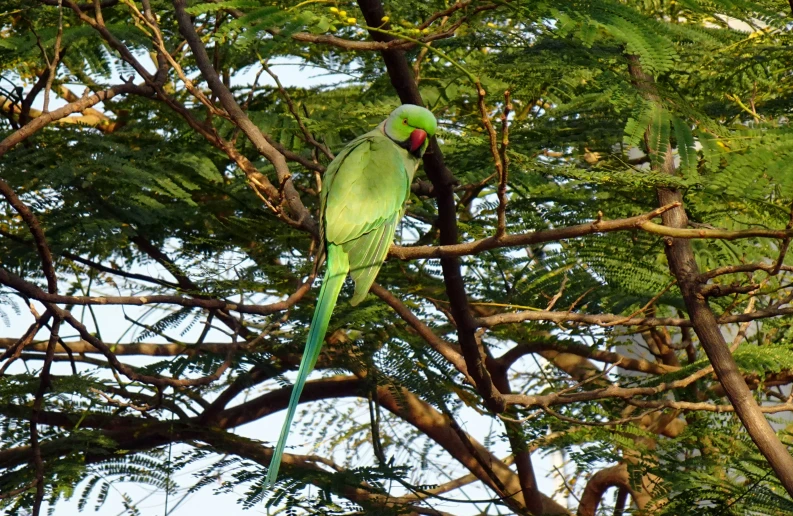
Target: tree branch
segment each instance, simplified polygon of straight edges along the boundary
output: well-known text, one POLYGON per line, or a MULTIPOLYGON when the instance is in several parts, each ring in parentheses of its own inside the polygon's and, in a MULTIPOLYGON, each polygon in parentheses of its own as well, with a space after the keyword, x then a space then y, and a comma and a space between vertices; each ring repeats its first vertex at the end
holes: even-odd
POLYGON ((39 415, 42 407, 44 396, 50 385, 50 369, 53 359, 54 351, 58 338, 58 333, 61 321, 56 318, 52 326, 46 353, 45 361, 41 372, 39 376, 39 386, 36 393, 32 409, 32 414, 30 420, 30 439, 36 478, 36 490, 33 507, 33 516, 39 516, 44 497, 45 481, 44 482, 45 468, 41 455, 38 428, 39 415))
POLYGON ((469 375, 464 357, 449 343, 439 337, 401 302, 399 299, 377 283, 374 283, 370 289, 370 291, 382 299, 387 304, 404 320, 436 351, 449 361, 466 379, 472 386, 476 385, 474 381, 469 375))
POLYGON ((577 514, 577 516, 595 516, 601 500, 605 492, 610 488, 615 486, 630 493, 640 510, 649 502, 649 496, 633 489, 627 466, 624 462, 615 466, 598 471, 589 479, 582 495, 577 514))
POLYGON ((48 294, 33 284, 25 281, 7 270, 0 267, 0 283, 14 289, 30 298, 49 303, 77 305, 118 305, 139 306, 155 304, 171 304, 180 306, 219 310, 261 315, 268 315, 288 309, 301 299, 310 288, 311 282, 305 282, 291 295, 286 300, 268 305, 254 305, 233 303, 221 300, 201 297, 188 297, 177 295, 123 296, 105 296, 91 297, 48 294))
POLYGON ((657 363, 642 359, 628 357, 614 352, 599 350, 579 343, 550 341, 519 344, 506 352, 496 360, 503 368, 508 368, 518 359, 527 354, 550 350, 562 353, 569 353, 599 361, 612 364, 619 364, 619 368, 657 375, 665 374, 679 370, 680 368, 657 363))
POLYGON ((277 151, 267 140, 262 132, 248 117, 238 104, 231 92, 222 81, 215 70, 203 44, 195 29, 189 16, 186 11, 186 0, 174 0, 174 5, 180 32, 185 38, 193 53, 197 65, 210 88, 228 114, 232 122, 239 127, 261 155, 265 157, 274 167, 283 193, 283 199, 287 204, 293 216, 297 218, 295 222, 298 226, 302 227, 314 233, 316 224, 311 215, 302 203, 298 193, 291 180, 291 176, 284 155, 277 151))
MULTIPOLYGON (((640 318, 627 318, 621 315, 607 314, 587 314, 557 311, 532 310, 509 313, 504 313, 478 318, 476 323, 481 327, 491 327, 499 325, 530 321, 541 321, 561 323, 576 323, 606 327, 617 326, 630 326, 649 327, 658 326, 691 327, 695 324, 690 319, 676 318, 660 318, 656 317, 640 318)), ((772 308, 757 310, 747 313, 729 315, 725 314, 719 317, 716 322, 721 325, 789 315, 793 314, 793 307, 785 308, 772 308)))
POLYGON ((23 203, 10 186, 4 180, 0 179, 0 193, 15 210, 28 227, 34 239, 41 262, 44 275, 47 281, 48 293, 52 295, 57 293, 57 277, 54 267, 52 255, 48 245, 42 228, 36 215, 23 203))
POLYGON ((14 146, 23 141, 48 124, 74 113, 81 112, 87 108, 121 94, 133 93, 146 96, 150 95, 155 91, 147 86, 140 86, 133 84, 121 84, 85 97, 35 118, 0 142, 0 157, 14 146))
MULTIPOLYGON (((594 234, 628 230, 640 230, 656 235, 681 239, 710 239, 733 240, 751 238, 770 238, 782 240, 793 237, 793 229, 768 230, 764 229, 751 229, 734 231, 718 229, 690 229, 670 227, 653 223, 651 219, 662 215, 668 211, 681 205, 676 201, 646 214, 624 219, 608 220, 598 219, 590 223, 567 227, 538 231, 530 233, 506 235, 500 238, 490 237, 470 242, 450 245, 404 247, 393 245, 389 251, 389 257, 404 260, 424 258, 437 258, 456 257, 476 254, 493 249, 511 247, 523 247, 540 243, 557 241, 594 234)), ((728 269, 720 268, 718 273, 708 273, 710 277, 723 274, 753 270, 774 270, 775 265, 766 266, 759 264, 755 265, 732 266, 728 269)), ((789 266, 783 266, 781 270, 790 270, 789 266)))

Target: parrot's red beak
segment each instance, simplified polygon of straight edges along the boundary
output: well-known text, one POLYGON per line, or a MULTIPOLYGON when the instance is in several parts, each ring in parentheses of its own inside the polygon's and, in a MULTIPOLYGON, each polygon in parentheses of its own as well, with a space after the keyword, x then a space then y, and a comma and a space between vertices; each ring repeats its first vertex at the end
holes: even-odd
POLYGON ((409 140, 410 144, 409 148, 410 152, 415 152, 421 148, 427 138, 427 134, 424 130, 420 129, 416 129, 412 131, 409 140))

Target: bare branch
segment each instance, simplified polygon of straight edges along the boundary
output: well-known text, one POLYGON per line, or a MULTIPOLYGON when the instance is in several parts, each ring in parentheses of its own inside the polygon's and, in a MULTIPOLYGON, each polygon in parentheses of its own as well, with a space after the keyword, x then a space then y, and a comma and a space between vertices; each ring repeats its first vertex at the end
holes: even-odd
POLYGON ((422 246, 408 247, 392 246, 389 252, 390 257, 402 260, 409 260, 423 258, 439 258, 471 255, 498 248, 511 247, 524 247, 540 243, 557 241, 599 233, 641 229, 652 219, 677 206, 677 204, 670 204, 642 215, 613 221, 599 219, 590 223, 567 227, 539 231, 523 234, 514 234, 506 235, 500 238, 492 237, 460 244, 435 246, 422 246))
POLYGON ((595 516, 597 509, 604 494, 610 487, 617 486, 631 494, 632 498, 641 510, 650 500, 650 496, 634 490, 626 463, 622 463, 613 467, 600 470, 592 476, 586 486, 582 495, 577 514, 577 516, 595 516))
POLYGON ((36 475, 36 492, 33 507, 33 516, 39 516, 44 496, 45 480, 44 482, 45 468, 44 463, 41 455, 38 428, 37 424, 42 406, 44 396, 50 385, 50 369, 53 358, 55 346, 57 342, 61 320, 56 318, 52 326, 47 349, 45 361, 41 372, 39 376, 39 386, 36 393, 32 409, 32 414, 30 420, 30 439, 36 475))
POLYGON ((490 144, 490 149, 496 169, 496 175, 499 179, 497 189, 498 204, 497 209, 497 228, 494 238, 498 240, 502 239, 506 233, 506 212, 507 202, 508 162, 507 149, 509 141, 509 132, 508 117, 512 107, 508 89, 504 94, 505 99, 504 108, 501 116, 502 126, 502 133, 501 148, 498 149, 497 136, 489 115, 485 102, 486 93, 478 79, 476 83, 478 98, 478 104, 482 123, 487 131, 490 144))
POLYGON ((291 176, 284 155, 279 152, 269 143, 260 129, 252 122, 241 108, 232 94, 220 78, 212 65, 205 48, 197 33, 187 12, 185 0, 173 0, 180 31, 187 41, 196 60, 197 65, 212 91, 228 114, 232 122, 242 131, 255 147, 259 153, 263 156, 274 166, 279 182, 282 186, 283 198, 296 220, 294 222, 299 226, 314 231, 316 224, 308 211, 302 203, 298 193, 291 180, 291 176))
POLYGON ((506 234, 506 211, 508 199, 507 196, 507 185, 509 177, 509 158, 507 152, 509 141, 509 115, 512 109, 512 106, 509 89, 504 94, 504 109, 501 116, 502 126, 502 137, 501 146, 499 151, 502 168, 497 193, 499 204, 497 210, 497 228, 496 237, 500 237, 506 234))
POLYGON ((61 119, 75 113, 81 112, 90 107, 121 94, 133 93, 145 96, 151 95, 154 90, 146 86, 140 86, 132 84, 121 84, 85 97, 35 118, 0 142, 0 156, 4 155, 9 150, 35 133, 51 122, 61 119))
POLYGON ((157 304, 171 304, 181 306, 230 311, 260 315, 268 315, 288 309, 296 303, 310 290, 311 280, 301 284, 296 291, 283 301, 267 305, 251 305, 231 302, 203 297, 187 297, 179 295, 123 296, 105 296, 95 297, 48 294, 33 284, 25 281, 12 273, 0 267, 0 283, 12 288, 30 298, 49 303, 80 305, 118 305, 139 306, 157 304))
POLYGON ((679 367, 669 366, 648 361, 643 359, 627 357, 614 352, 595 349, 585 345, 572 342, 564 342, 551 341, 547 342, 540 342, 520 344, 512 348, 496 360, 506 369, 521 357, 527 354, 550 350, 562 353, 569 353, 595 360, 612 364, 619 363, 620 368, 646 373, 659 375, 673 372, 680 369, 679 367))
POLYGON ((47 281, 47 285, 49 294, 53 294, 57 293, 57 278, 54 266, 51 252, 47 243, 45 235, 37 217, 20 199, 8 183, 0 178, 0 193, 20 216, 27 226, 34 239, 41 262, 43 271, 47 281))

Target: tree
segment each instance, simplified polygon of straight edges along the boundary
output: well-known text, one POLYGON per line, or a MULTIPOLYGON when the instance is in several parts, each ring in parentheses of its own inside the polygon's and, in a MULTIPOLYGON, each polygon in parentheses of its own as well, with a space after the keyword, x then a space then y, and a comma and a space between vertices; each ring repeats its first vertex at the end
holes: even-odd
POLYGON ((29 309, 35 319, 27 331, 3 339, 0 387, 0 504, 9 514, 40 513, 42 504, 78 496, 81 506, 104 500, 113 477, 173 489, 172 473, 207 458, 195 489, 212 490, 209 479, 222 473, 222 489, 244 488, 248 507, 264 503, 308 514, 446 514, 434 505, 481 484, 492 497, 487 514, 789 514, 793 508, 793 463, 784 413, 792 411, 790 240, 793 235, 793 156, 790 10, 785 2, 458 1, 246 2, 6 0, 0 10, 2 137, 0 144, 0 314, 5 320, 29 309), (285 409, 313 308, 318 261, 317 194, 324 168, 347 141, 377 124, 399 103, 426 104, 440 120, 440 134, 425 157, 396 243, 365 303, 353 308, 340 299, 314 378, 304 390, 304 428, 314 445, 312 455, 286 454, 280 484, 268 491, 262 483, 272 444, 237 436, 234 429, 285 409), (538 488, 533 463, 552 450, 565 450, 572 468, 566 486, 579 500, 570 511, 538 488), (352 77, 323 88, 283 87, 272 67, 281 59, 352 77), (110 306, 124 307, 129 339, 112 344, 110 306), (477 441, 461 419, 474 411, 491 425, 491 436, 477 441), (351 417, 338 402, 351 398, 368 416, 351 417), (442 459, 456 478, 442 482, 432 463, 442 459), (509 445, 508 457, 494 455, 498 441, 509 445), (178 457, 165 453, 174 443, 187 445, 178 457), (195 341, 181 338, 198 327, 195 341))

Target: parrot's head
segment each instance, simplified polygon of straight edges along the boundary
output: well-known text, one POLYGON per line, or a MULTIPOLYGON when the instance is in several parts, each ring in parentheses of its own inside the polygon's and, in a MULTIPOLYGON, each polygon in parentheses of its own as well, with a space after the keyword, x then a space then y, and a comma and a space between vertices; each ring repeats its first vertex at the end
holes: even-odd
POLYGON ((384 123, 384 131, 386 135, 399 145, 405 148, 416 157, 420 157, 427 148, 430 138, 435 134, 437 127, 437 122, 432 112, 420 106, 409 104, 404 104, 394 110, 384 123))

